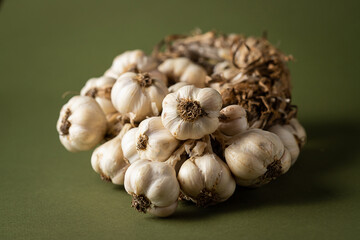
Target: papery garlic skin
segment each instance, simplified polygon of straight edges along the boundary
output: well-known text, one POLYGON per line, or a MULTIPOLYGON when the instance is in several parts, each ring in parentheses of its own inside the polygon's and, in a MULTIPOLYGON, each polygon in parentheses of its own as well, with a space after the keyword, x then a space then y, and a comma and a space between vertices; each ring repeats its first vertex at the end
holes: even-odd
POLYGON ((225 201, 235 192, 236 184, 227 165, 218 157, 214 154, 209 153, 201 156, 192 157, 184 162, 179 171, 178 178, 182 192, 198 205, 203 207, 225 201))
POLYGON ((103 144, 95 149, 92 155, 91 160, 91 165, 95 172, 99 173, 104 180, 110 181, 114 184, 123 185, 124 183, 125 172, 130 165, 124 158, 121 146, 122 139, 118 136, 108 141, 103 144))
POLYGON ((287 125, 283 125, 277 124, 268 129, 270 130, 268 131, 275 133, 281 140, 285 147, 285 148, 289 150, 291 157, 291 161, 293 165, 296 161, 300 153, 300 148, 296 139, 292 132, 291 126, 287 125))
POLYGON ((130 165, 126 172, 124 186, 126 191, 133 197, 132 206, 141 212, 147 212, 160 217, 165 217, 174 213, 176 209, 178 197, 180 192, 180 188, 176 176, 175 170, 169 165, 163 162, 153 162, 149 160, 140 160, 130 165))
POLYGON ((127 51, 119 55, 114 59, 111 67, 104 74, 104 76, 111 77, 116 79, 122 74, 129 71, 143 72, 147 72, 151 71, 155 69, 157 65, 157 63, 155 59, 146 55, 142 50, 134 50, 130 51, 127 51))
POLYGON ((136 161, 140 160, 140 157, 137 151, 136 146, 136 133, 138 130, 138 128, 133 128, 126 132, 122 139, 121 145, 123 154, 125 159, 127 159, 130 163, 131 164, 135 162, 136 161))
POLYGON ((178 81, 182 82, 186 82, 190 84, 194 85, 198 87, 205 87, 205 83, 207 76, 206 71, 200 66, 194 63, 187 58, 183 57, 179 58, 168 59, 158 66, 159 71, 163 72, 165 74, 170 78, 174 79, 177 83, 178 81))
POLYGON ((168 92, 167 88, 162 81, 157 79, 153 79, 150 74, 138 74, 130 72, 121 75, 117 80, 113 87, 111 94, 111 99, 114 106, 120 113, 125 114, 133 114, 133 121, 139 121, 143 120, 147 116, 153 116, 159 114, 162 108, 162 101, 168 92))
POLYGON ((137 151, 141 159, 147 159, 153 161, 164 161, 168 159, 175 149, 179 144, 179 140, 176 139, 163 125, 160 117, 152 117, 147 119, 146 119, 141 122, 136 133, 136 145, 137 151))
POLYGON ((245 131, 249 128, 249 123, 248 125, 246 110, 242 107, 238 105, 229 105, 221 110, 220 113, 220 121, 218 129, 220 132, 228 136, 233 136, 245 131))
POLYGON ((169 130, 174 137, 180 140, 191 139, 199 139, 206 135, 214 132, 217 128, 219 124, 219 117, 222 104, 222 99, 220 94, 215 90, 211 88, 204 88, 200 89, 191 85, 182 87, 177 92, 168 94, 163 101, 162 122, 165 128, 169 130))
POLYGON ((74 96, 62 107, 59 118, 57 122, 57 129, 59 136, 61 142, 67 150, 73 152, 89 150, 96 146, 104 137, 107 126, 106 118, 101 108, 93 98, 86 96, 74 96))
POLYGON ((258 187, 263 185, 283 174, 287 172, 291 165, 291 157, 289 151, 284 146, 281 140, 276 134, 266 131, 258 129, 250 129, 234 137, 231 144, 225 149, 225 159, 238 185, 245 186, 258 187))
POLYGON ((81 90, 80 95, 83 96, 88 96, 94 98, 97 102, 106 115, 109 114, 116 112, 116 110, 112 104, 111 101, 111 90, 116 80, 116 79, 109 77, 108 77, 102 76, 104 77, 97 78, 93 78, 88 80, 85 85, 81 90))

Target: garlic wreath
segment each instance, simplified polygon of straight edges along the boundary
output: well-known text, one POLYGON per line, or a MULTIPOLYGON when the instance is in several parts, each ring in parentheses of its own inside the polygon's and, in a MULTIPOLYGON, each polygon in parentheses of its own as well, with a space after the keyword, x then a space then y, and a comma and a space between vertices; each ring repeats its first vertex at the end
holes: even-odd
POLYGON ((215 90, 211 88, 197 88, 191 85, 180 88, 177 92, 168 94, 163 101, 162 122, 165 128, 169 130, 173 136, 180 140, 191 139, 199 139, 206 135, 214 132, 217 128, 219 124, 219 116, 222 103, 221 95, 215 90))
POLYGON ((129 114, 131 118, 135 121, 139 121, 143 120, 147 116, 154 116, 158 115, 162 108, 162 101, 168 92, 168 90, 164 83, 160 80, 152 78, 151 74, 143 73, 145 74, 139 73, 139 74, 128 72, 121 75, 117 80, 112 89, 111 95, 111 99, 114 106, 121 114, 129 114))
POLYGON ((198 205, 202 207, 225 201, 234 193, 236 185, 229 169, 223 161, 213 153, 208 153, 201 156, 192 157, 183 163, 178 173, 178 178, 182 192, 198 205))
POLYGON ((157 64, 156 60, 151 57, 147 56, 146 55, 143 51, 139 50, 134 50, 130 51, 127 51, 119 55, 114 59, 111 67, 104 74, 104 76, 111 77, 116 79, 122 74, 129 71, 142 72, 148 72, 155 69, 157 65, 157 64))
POLYGON ((238 185, 245 186, 258 187, 267 183, 288 171, 291 165, 291 157, 289 151, 284 146, 279 137, 273 133, 258 129, 250 129, 238 135, 233 139, 231 144, 225 150, 225 158, 228 165, 235 178, 238 185))
POLYGON ((107 126, 107 122, 103 111, 98 104, 93 98, 86 96, 74 96, 62 107, 59 118, 57 122, 57 129, 59 136, 61 142, 67 150, 72 152, 89 150, 97 145, 104 137, 107 126))
POLYGON ((97 78, 93 78, 88 80, 85 85, 81 90, 80 95, 84 96, 88 96, 94 98, 97 102, 106 115, 109 114, 116 112, 116 110, 112 104, 111 101, 111 90, 116 80, 116 79, 109 77, 108 77, 102 76, 104 77, 97 78))
POLYGON ((172 79, 176 82, 186 82, 194 85, 198 87, 205 87, 206 77, 207 79, 207 74, 205 70, 200 66, 194 63, 187 58, 183 57, 183 58, 168 59, 158 66, 159 71, 167 75, 168 78, 172 79))
POLYGON ((126 172, 124 185, 125 189, 132 197, 132 207, 141 212, 148 213, 161 217, 165 217, 174 213, 177 207, 180 190, 175 171, 171 166, 163 162, 155 162, 148 160, 139 160, 130 165, 126 172))
POLYGON ((125 132, 131 128, 131 124, 126 124, 123 128, 119 135, 103 144, 95 149, 92 155, 91 160, 91 164, 94 171, 100 174, 102 179, 112 182, 113 184, 122 185, 124 184, 124 179, 125 173, 127 169, 130 165, 124 158, 121 146, 122 139, 125 132))
POLYGON ((163 125, 160 117, 152 117, 147 119, 146 119, 141 122, 136 133, 136 148, 139 155, 141 159, 146 159, 154 161, 164 161, 168 159, 180 142, 173 136, 171 134, 163 125))

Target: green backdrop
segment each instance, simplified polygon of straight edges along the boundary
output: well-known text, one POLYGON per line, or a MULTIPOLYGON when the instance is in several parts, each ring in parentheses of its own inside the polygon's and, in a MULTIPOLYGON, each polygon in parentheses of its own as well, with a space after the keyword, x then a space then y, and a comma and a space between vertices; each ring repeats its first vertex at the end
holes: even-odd
POLYGON ((156 1, 4 0, 0 7, 0 196, 0 239, 231 239, 354 239, 360 235, 360 153, 359 148, 360 120, 359 37, 359 1, 156 1), (90 165, 91 152, 73 154, 66 151, 59 142, 55 126, 61 106, 69 99, 60 97, 68 90, 79 91, 87 79, 101 75, 116 55, 126 50, 139 48, 149 52, 163 36, 174 33, 186 33, 197 27, 205 31, 214 29, 226 33, 235 32, 258 36, 267 30, 270 41, 296 59, 291 64, 294 103, 299 106, 299 118, 308 131, 308 142, 296 164, 287 174, 263 188, 254 190, 238 189, 230 200, 222 204, 200 210, 189 204, 181 204, 176 214, 169 219, 160 219, 138 213, 130 207, 130 198, 122 188, 101 181, 90 165))

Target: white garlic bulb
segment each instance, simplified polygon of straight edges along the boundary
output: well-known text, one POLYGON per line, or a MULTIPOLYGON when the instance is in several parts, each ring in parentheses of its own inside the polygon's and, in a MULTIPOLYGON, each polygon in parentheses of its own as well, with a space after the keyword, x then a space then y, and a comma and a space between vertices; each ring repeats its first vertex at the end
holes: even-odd
POLYGON ((146 55, 143 51, 139 50, 134 50, 130 51, 127 51, 116 57, 113 62, 111 67, 104 74, 104 76, 111 77, 116 79, 122 74, 129 71, 142 72, 146 72, 154 70, 156 68, 157 64, 156 60, 151 57, 147 56, 146 55))
POLYGON ((179 144, 179 140, 176 139, 163 125, 160 117, 152 117, 142 121, 139 126, 136 135, 136 148, 141 159, 147 159, 153 161, 164 161, 168 159, 175 149, 179 144))
POLYGON ((200 66, 190 61, 188 58, 183 57, 179 58, 168 59, 158 66, 158 69, 165 74, 170 78, 176 81, 186 82, 194 85, 198 87, 204 87, 207 76, 206 71, 200 66))
POLYGON ((294 164, 299 156, 300 150, 298 143, 296 140, 295 136, 293 135, 292 130, 290 125, 283 125, 277 124, 268 129, 270 130, 268 131, 275 133, 281 140, 285 147, 285 148, 289 150, 291 156, 291 160, 292 164, 294 164))
POLYGON ((291 157, 289 151, 284 146, 279 137, 273 133, 259 129, 250 129, 234 137, 231 144, 225 150, 225 158, 228 165, 235 178, 238 185, 245 186, 257 187, 267 183, 281 175, 287 172, 291 165, 291 157))
POLYGON ((97 78, 93 78, 88 80, 85 85, 81 90, 80 95, 84 96, 88 96, 94 98, 102 109, 104 111, 105 115, 110 114, 116 112, 116 110, 112 104, 111 101, 111 90, 116 80, 116 79, 109 77, 102 76, 104 77, 97 78))
POLYGON ((206 206, 225 201, 234 193, 236 185, 229 169, 225 163, 214 154, 209 153, 201 156, 192 157, 184 162, 179 171, 178 178, 182 192, 199 206, 206 206))
POLYGON ((242 107, 238 105, 229 105, 221 110, 220 113, 220 121, 218 129, 220 132, 228 136, 233 136, 238 134, 248 129, 249 127, 249 123, 248 125, 246 110, 242 107))
POLYGON ((132 197, 132 206, 139 211, 145 213, 147 212, 156 216, 165 217, 174 213, 176 209, 180 190, 175 171, 171 166, 163 162, 153 162, 149 160, 140 160, 130 165, 126 172, 124 185, 125 189, 132 197))
POLYGON ((120 113, 125 114, 131 114, 134 121, 139 121, 143 120, 147 116, 154 116, 158 115, 162 108, 162 101, 168 92, 167 88, 162 81, 157 79, 153 79, 150 74, 144 73, 145 74, 138 73, 140 74, 129 72, 121 75, 117 80, 113 87, 111 94, 111 99, 114 106, 120 113))
POLYGON ((133 128, 128 131, 127 131, 122 139, 121 145, 123 154, 125 159, 127 159, 130 163, 131 164, 138 160, 140 160, 140 157, 137 151, 136 146, 136 133, 138 130, 138 128, 133 128))
POLYGON ((104 137, 107 126, 106 118, 101 108, 93 98, 86 96, 74 96, 62 107, 59 118, 57 122, 57 129, 61 143, 64 145, 67 150, 72 152, 89 150, 97 145, 104 137))
POLYGON ((217 128, 219 124, 219 116, 222 103, 221 95, 215 90, 211 88, 204 88, 200 89, 190 85, 183 87, 176 92, 168 94, 164 99, 163 102, 162 122, 165 128, 169 130, 173 136, 180 140, 191 139, 199 139, 206 135, 214 132, 217 128))
POLYGON ((130 165, 124 158, 121 146, 123 135, 124 130, 126 131, 131 127, 128 123, 119 135, 103 144, 95 149, 92 155, 91 160, 91 164, 94 171, 100 174, 102 179, 106 180, 118 185, 123 185, 124 183, 125 172, 130 165))

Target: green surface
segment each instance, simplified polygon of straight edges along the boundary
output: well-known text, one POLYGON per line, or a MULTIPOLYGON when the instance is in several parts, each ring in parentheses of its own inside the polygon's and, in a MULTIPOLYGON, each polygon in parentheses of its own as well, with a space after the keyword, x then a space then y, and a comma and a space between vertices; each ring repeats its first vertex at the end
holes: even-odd
POLYGON ((354 239, 360 236, 360 165, 359 136, 360 132, 359 29, 359 4, 354 1, 276 1, 180 1, 176 3, 172 1, 76 1, 4 0, 0 7, 0 131, 0 239, 196 239, 354 239), (287 53, 295 55, 296 61, 290 64, 292 73, 294 102, 299 106, 299 118, 307 129, 309 140, 296 164, 289 173, 267 186, 254 190, 237 189, 236 193, 228 202, 205 209, 198 209, 189 204, 181 204, 176 214, 168 219, 159 219, 135 212, 130 206, 130 198, 123 189, 101 181, 90 167, 91 152, 73 154, 66 151, 59 142, 55 126, 61 106, 70 98, 62 99, 60 95, 69 90, 79 91, 88 78, 101 75, 110 64, 114 56, 126 50, 139 48, 149 51, 165 35, 173 33, 186 33, 197 27, 206 30, 216 29, 225 32, 241 32, 248 35, 261 35, 264 29, 268 31, 270 41, 287 53))

